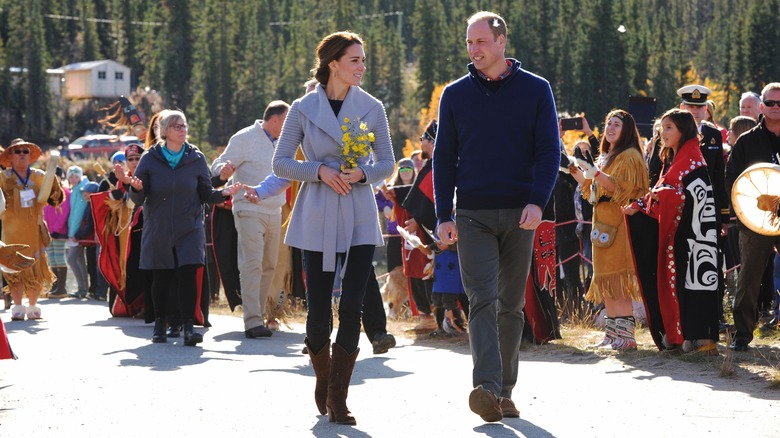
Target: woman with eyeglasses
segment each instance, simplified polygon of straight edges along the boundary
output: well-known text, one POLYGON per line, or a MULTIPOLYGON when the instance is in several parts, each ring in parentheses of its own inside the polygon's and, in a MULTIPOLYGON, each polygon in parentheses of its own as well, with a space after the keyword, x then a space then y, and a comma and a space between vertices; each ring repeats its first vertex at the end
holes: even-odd
POLYGON ((204 156, 197 148, 187 142, 187 119, 180 110, 163 110, 159 115, 157 133, 158 143, 143 154, 130 181, 130 197, 138 205, 143 205, 144 226, 142 234, 140 269, 152 270, 152 303, 154 307, 155 322, 152 343, 167 343, 167 299, 169 294, 175 294, 178 300, 185 346, 194 346, 203 341, 203 336, 193 330, 195 312, 199 310, 198 299, 197 269, 203 266, 205 261, 205 235, 202 204, 223 202, 225 197, 232 195, 240 188, 239 184, 227 187, 220 191, 212 188, 209 168, 204 156))
POLYGON ((39 295, 44 288, 48 289, 56 279, 48 264, 48 259, 45 249, 50 237, 43 218, 44 205, 60 205, 63 199, 63 194, 58 178, 54 178, 48 195, 39 200, 40 194, 50 189, 43 187, 45 175, 43 171, 30 167, 42 154, 41 147, 18 138, 0 155, 0 163, 5 169, 0 174, 0 186, 6 201, 6 210, 2 217, 2 241, 8 244, 22 244, 30 246, 20 251, 24 255, 35 259, 35 263, 30 267, 14 273, 2 273, 12 296, 14 306, 11 310, 13 322, 26 319, 36 320, 41 318, 41 310, 37 305, 39 295), (25 293, 29 299, 29 306, 25 307, 22 302, 25 293))

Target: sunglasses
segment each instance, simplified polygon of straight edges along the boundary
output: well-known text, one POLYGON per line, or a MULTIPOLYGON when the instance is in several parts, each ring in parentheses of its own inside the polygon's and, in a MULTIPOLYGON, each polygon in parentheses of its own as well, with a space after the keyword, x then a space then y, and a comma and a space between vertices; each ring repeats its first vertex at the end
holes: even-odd
POLYGON ((16 155, 22 154, 26 155, 30 154, 30 150, 28 149, 14 149, 14 154, 18 154, 16 155))
POLYGON ((780 106, 780 100, 767 100, 763 101, 763 104, 768 107, 773 107, 776 105, 780 106))
POLYGON ((129 162, 139 161, 140 159, 140 157, 128 157, 125 159, 129 162))
POLYGON ((414 170, 410 167, 400 167, 399 170, 399 172, 410 172, 414 170))

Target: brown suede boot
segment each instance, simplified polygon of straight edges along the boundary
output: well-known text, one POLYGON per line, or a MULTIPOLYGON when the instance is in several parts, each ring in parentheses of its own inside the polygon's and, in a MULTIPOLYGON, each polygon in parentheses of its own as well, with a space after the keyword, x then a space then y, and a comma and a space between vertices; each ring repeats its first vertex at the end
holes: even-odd
POLYGON ((340 345, 334 343, 332 346, 331 366, 328 384, 327 403, 327 409, 330 422, 335 422, 339 424, 356 425, 356 420, 351 414, 346 404, 349 386, 356 359, 360 350, 358 347, 350 356, 340 345))
POLYGON ((304 342, 307 348, 315 373, 316 378, 315 393, 315 402, 320 413, 324 416, 327 412, 326 405, 328 396, 329 376, 331 367, 330 346, 330 339, 326 344, 316 355, 306 338, 304 342))

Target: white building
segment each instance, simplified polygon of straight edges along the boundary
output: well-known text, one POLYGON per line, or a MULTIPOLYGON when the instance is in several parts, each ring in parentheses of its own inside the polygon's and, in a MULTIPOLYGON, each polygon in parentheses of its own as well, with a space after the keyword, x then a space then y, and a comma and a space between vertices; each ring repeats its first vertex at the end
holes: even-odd
POLYGON ((99 60, 72 64, 56 69, 52 73, 61 70, 64 74, 64 80, 62 86, 62 99, 110 98, 130 94, 131 69, 112 60, 99 60))

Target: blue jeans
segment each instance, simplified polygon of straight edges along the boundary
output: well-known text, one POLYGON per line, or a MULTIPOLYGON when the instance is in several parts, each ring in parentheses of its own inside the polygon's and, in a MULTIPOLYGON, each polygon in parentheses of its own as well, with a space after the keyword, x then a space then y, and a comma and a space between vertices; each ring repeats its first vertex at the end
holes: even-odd
POLYGON ((67 262, 70 267, 71 271, 76 279, 78 287, 78 291, 86 293, 88 289, 88 275, 85 251, 86 247, 80 246, 67 246, 67 262))
POLYGON ((510 397, 517 380, 519 353, 524 323, 525 290, 533 253, 534 231, 518 228, 523 209, 471 210, 457 209, 456 221, 458 229, 458 251, 462 281, 470 303, 469 322, 469 333, 473 364, 473 387, 478 385, 500 397, 510 397))

